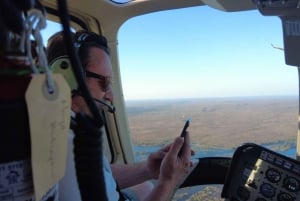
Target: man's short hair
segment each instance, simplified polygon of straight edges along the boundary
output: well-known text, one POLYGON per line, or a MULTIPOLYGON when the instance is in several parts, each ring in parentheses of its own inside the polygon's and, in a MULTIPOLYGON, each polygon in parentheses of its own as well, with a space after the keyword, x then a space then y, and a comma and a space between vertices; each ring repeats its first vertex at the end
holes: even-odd
MULTIPOLYGON (((89 56, 89 48, 92 47, 96 47, 101 49, 105 51, 108 55, 110 54, 109 49, 107 43, 107 39, 103 36, 101 36, 93 32, 91 32, 84 30, 82 30, 75 33, 71 32, 72 36, 74 39, 74 47, 77 53, 83 67, 84 69, 88 62, 89 56)), ((67 50, 64 39, 63 31, 60 31, 51 36, 48 40, 47 49, 47 57, 49 64, 50 64, 56 60, 54 59, 64 56, 68 55, 67 50)))

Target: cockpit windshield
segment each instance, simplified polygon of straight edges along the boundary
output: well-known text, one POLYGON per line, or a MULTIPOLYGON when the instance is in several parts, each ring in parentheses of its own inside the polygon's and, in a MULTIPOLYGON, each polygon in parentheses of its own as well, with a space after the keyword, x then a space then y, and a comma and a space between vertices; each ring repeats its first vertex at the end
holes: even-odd
POLYGON ((191 118, 191 123, 189 129, 192 140, 192 145, 196 151, 197 157, 222 155, 230 156, 235 149, 244 142, 252 142, 264 145, 284 154, 295 157, 297 126, 297 69, 291 66, 287 66, 284 61, 283 43, 281 23, 279 17, 263 17, 258 10, 228 13, 212 9, 208 7, 197 7, 151 14, 134 18, 125 23, 119 32, 120 65, 123 83, 123 87, 129 118, 131 133, 138 159, 142 158, 144 154, 166 143, 179 134, 184 124, 184 119, 191 118))

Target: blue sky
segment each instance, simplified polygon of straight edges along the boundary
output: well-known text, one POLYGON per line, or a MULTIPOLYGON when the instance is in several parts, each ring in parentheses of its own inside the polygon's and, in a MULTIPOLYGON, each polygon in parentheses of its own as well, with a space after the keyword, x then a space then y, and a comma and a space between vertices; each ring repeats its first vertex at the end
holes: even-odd
POLYGON ((284 52, 277 49, 272 48, 271 44, 279 47, 283 47, 282 26, 279 17, 264 17, 257 11, 250 11, 227 13, 207 7, 198 7, 157 13, 134 18, 124 24, 119 33, 119 53, 124 93, 125 99, 149 99, 182 98, 241 96, 282 95, 296 95, 298 90, 297 71, 295 67, 285 65, 284 52))
MULTIPOLYGON (((207 7, 198 7, 171 11, 154 13, 134 18, 125 23, 121 28, 118 36, 120 64, 124 95, 125 99, 158 99, 212 97, 244 96, 279 95, 296 95, 298 90, 297 71, 295 67, 285 65, 284 52, 273 48, 271 44, 283 48, 281 21, 278 17, 264 17, 257 11, 250 11, 227 13, 207 7)), ((43 38, 47 38, 46 31, 43 38)))

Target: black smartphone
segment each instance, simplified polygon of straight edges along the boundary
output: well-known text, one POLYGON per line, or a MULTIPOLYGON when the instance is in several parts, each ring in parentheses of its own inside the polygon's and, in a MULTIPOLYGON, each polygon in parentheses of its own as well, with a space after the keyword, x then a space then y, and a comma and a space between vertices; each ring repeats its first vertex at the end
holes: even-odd
POLYGON ((189 127, 190 121, 189 119, 187 120, 186 121, 180 136, 183 137, 185 137, 187 128, 189 127))

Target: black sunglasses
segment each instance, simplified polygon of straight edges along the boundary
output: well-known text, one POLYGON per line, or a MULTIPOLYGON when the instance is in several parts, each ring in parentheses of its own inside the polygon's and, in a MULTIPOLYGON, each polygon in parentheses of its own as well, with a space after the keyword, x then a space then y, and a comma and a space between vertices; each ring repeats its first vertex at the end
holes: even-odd
POLYGON ((108 91, 112 83, 112 78, 107 76, 105 76, 91 72, 86 70, 85 73, 87 78, 88 77, 89 77, 97 79, 100 81, 102 90, 105 92, 108 91))

